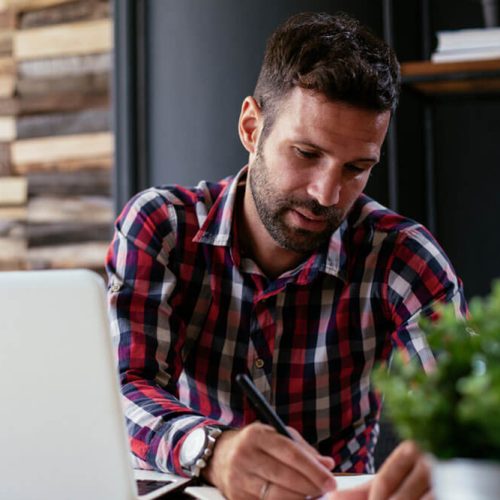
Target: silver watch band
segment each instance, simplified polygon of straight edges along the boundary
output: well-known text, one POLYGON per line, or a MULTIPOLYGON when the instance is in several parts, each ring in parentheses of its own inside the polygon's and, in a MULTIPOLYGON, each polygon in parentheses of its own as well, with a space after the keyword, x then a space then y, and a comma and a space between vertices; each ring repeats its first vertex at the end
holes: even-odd
POLYGON ((205 428, 206 434, 206 438, 205 447, 203 451, 199 457, 184 471, 192 476, 197 478, 200 476, 201 472, 207 465, 209 460, 212 456, 216 441, 218 437, 222 434, 222 430, 218 427, 206 426, 205 428))

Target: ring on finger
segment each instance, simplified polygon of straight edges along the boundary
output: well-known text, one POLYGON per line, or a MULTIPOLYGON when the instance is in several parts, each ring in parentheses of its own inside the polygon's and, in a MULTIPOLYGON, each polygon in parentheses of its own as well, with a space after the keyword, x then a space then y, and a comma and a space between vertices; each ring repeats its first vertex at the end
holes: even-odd
POLYGON ((265 481, 262 486, 260 490, 259 496, 259 500, 265 500, 266 497, 270 488, 271 484, 269 481, 265 481))

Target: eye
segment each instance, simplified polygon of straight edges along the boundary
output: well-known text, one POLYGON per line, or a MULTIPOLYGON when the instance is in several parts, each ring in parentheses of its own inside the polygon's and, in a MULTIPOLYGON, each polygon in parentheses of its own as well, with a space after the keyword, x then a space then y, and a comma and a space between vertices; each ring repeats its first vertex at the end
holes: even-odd
POLYGON ((314 159, 318 157, 318 153, 314 151, 308 151, 301 149, 297 147, 294 147, 294 150, 297 156, 301 158, 308 159, 314 159))
POLYGON ((346 164, 345 167, 346 170, 351 173, 356 175, 359 174, 363 173, 365 170, 364 168, 356 166, 357 165, 351 164, 346 164))

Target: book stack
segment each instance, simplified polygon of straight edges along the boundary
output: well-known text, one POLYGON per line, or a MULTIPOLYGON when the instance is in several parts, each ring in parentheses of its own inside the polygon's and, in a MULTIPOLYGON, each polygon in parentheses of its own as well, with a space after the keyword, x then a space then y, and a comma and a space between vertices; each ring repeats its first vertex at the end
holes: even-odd
POLYGON ((110 238, 113 215, 111 192, 111 175, 113 152, 109 91, 111 69, 112 25, 109 0, 4 0, 6 18, 15 18, 11 38, 11 56, 14 80, 11 92, 0 96, 0 137, 5 146, 5 159, 0 148, 0 171, 6 180, 23 182, 25 199, 21 202, 21 185, 17 187, 18 196, 16 203, 25 208, 12 213, 17 217, 25 217, 21 239, 25 240, 25 253, 4 259, 2 266, 16 268, 59 268, 84 267, 102 271, 106 249, 110 238))
POLYGON ((469 29, 450 31, 441 31, 437 33, 437 47, 431 58, 433 62, 449 62, 479 60, 494 59, 500 59, 500 27, 488 28, 469 29))

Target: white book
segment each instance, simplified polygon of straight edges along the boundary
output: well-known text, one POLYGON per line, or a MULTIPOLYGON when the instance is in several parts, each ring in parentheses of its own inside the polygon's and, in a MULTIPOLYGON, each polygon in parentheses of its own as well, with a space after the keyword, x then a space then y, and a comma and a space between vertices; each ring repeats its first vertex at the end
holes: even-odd
POLYGON ((443 52, 451 50, 494 47, 500 47, 500 27, 496 27, 494 28, 468 29, 448 31, 441 31, 437 32, 438 45, 437 46, 436 52, 443 52))
POLYGON ((470 61, 485 60, 500 59, 500 44, 495 47, 473 49, 451 50, 443 52, 435 52, 431 57, 432 62, 436 63, 449 62, 470 61))

